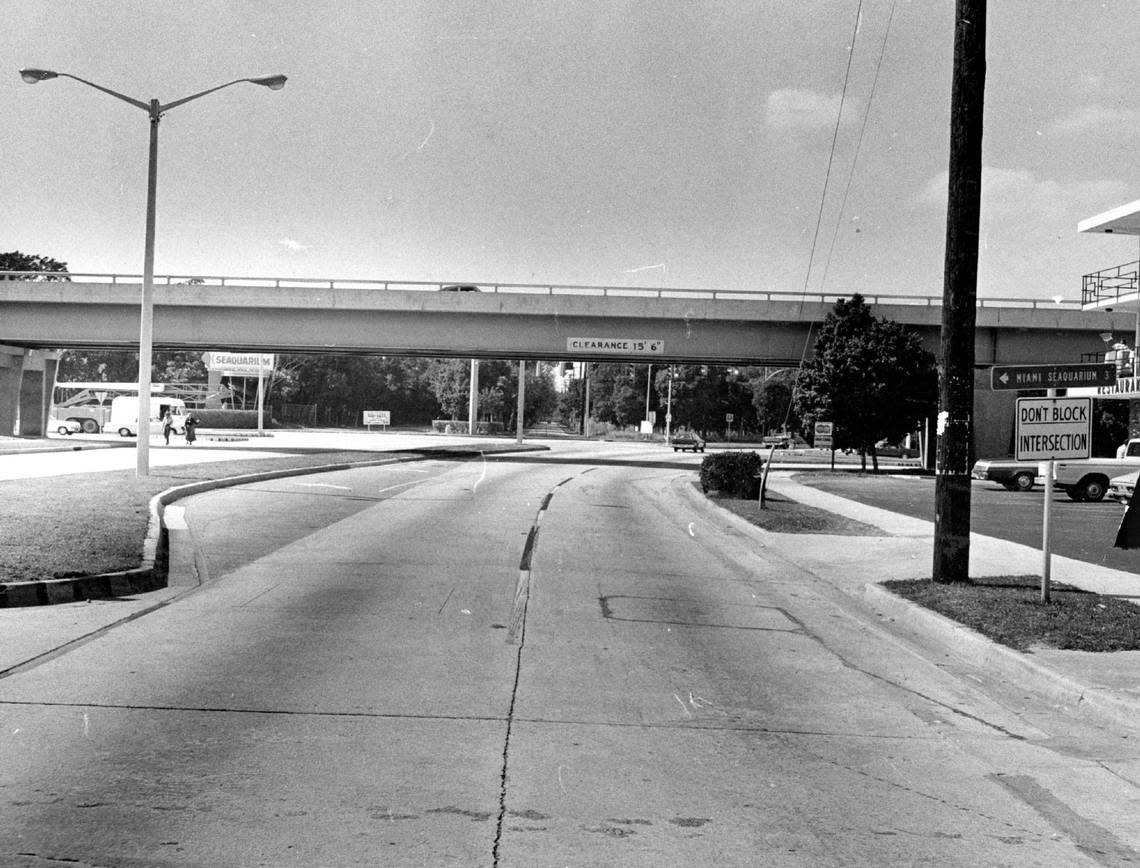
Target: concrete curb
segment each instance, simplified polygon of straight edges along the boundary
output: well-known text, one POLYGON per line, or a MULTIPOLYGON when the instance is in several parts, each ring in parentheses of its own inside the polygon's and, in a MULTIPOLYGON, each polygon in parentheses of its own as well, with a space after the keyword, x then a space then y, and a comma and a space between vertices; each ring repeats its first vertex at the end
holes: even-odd
POLYGON ((148 507, 149 516, 140 567, 109 573, 19 582, 0 583, 0 609, 68 603, 133 595, 167 587, 169 559, 169 534, 162 516, 167 505, 182 498, 221 488, 288 477, 300 476, 400 463, 410 463, 440 457, 472 457, 480 455, 548 451, 547 447, 519 445, 488 450, 471 447, 433 448, 371 460, 275 470, 190 483, 165 490, 151 498, 148 507))
POLYGON ((1083 706, 1121 726, 1132 728, 1140 716, 1140 703, 1098 688, 1091 688, 1036 661, 1032 656, 996 642, 970 628, 897 595, 878 583, 867 583, 862 589, 865 603, 883 617, 904 622, 910 627, 934 637, 961 658, 978 667, 998 672, 1005 677, 1055 702, 1075 708, 1083 706))
MULTIPOLYGON (((860 603, 868 613, 882 619, 898 621, 910 629, 930 637, 937 643, 970 665, 996 673, 1057 704, 1088 713, 1127 729, 1133 729, 1140 718, 1140 701, 1117 695, 1108 690, 1091 687, 1056 671, 1026 654, 996 642, 970 628, 893 593, 878 583, 867 583, 856 589, 833 584, 836 589, 860 603)), ((687 478, 679 488, 692 504, 702 503, 763 546, 763 536, 778 537, 787 535, 764 530, 710 501, 693 487, 687 478)), ((884 529, 884 535, 894 535, 884 529)))

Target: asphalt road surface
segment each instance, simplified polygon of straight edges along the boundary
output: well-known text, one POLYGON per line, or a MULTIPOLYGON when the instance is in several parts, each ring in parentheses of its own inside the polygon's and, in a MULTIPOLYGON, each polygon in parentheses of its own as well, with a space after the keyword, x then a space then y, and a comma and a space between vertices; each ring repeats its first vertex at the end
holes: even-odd
MULTIPOLYGON (((1054 492, 1051 521, 1051 551, 1056 554, 1112 568, 1135 572, 1140 571, 1140 551, 1116 549, 1113 545, 1123 512, 1121 505, 1111 500, 1094 503, 1072 502, 1065 493, 1054 492)), ((864 503, 933 522, 935 510, 934 479, 930 477, 827 473, 800 473, 797 481, 864 503)), ((975 532, 1041 549, 1044 492, 1040 485, 1031 492, 1011 492, 993 483, 974 481, 971 492, 971 528, 975 532)), ((1031 573, 1041 567, 1035 563, 1024 571, 1031 573)))
POLYGON ((1024 697, 990 699, 984 672, 962 678, 904 649, 832 588, 794 565, 794 542, 748 537, 700 504, 687 474, 634 448, 565 446, 552 456, 395 465, 244 486, 185 500, 186 516, 209 567, 201 589, 0 683, 0 865, 150 866, 970 865, 1122 865, 1137 856, 1119 830, 1135 829, 1135 787, 1119 769, 1135 766, 1137 749, 1110 733, 1077 729, 1024 697))

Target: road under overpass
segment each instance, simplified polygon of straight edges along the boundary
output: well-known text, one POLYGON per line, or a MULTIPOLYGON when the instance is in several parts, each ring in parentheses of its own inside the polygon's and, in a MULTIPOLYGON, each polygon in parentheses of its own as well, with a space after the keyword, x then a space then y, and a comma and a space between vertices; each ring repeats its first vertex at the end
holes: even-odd
MULTIPOLYGON (((444 291, 440 284, 385 281, 290 280, 275 278, 183 278, 159 277, 154 294, 154 347, 162 349, 373 354, 442 357, 702 363, 732 365, 795 365, 809 355, 819 326, 840 296, 546 285, 481 285, 478 291, 444 291)), ((32 403, 36 375, 50 389, 51 354, 35 351, 85 347, 133 349, 138 347, 141 281, 133 276, 72 274, 67 281, 0 279, 0 397, 0 430, 11 430, 17 402, 32 403)), ((975 339, 976 365, 1072 362, 1105 349, 1102 333, 1130 333, 1135 321, 1131 314, 1081 310, 1079 304, 1023 299, 985 299, 979 302, 975 339)), ((910 326, 937 355, 941 322, 940 296, 868 296, 874 314, 910 326)), ((1005 397, 989 395, 985 374, 979 376, 978 422, 1005 415, 1005 397)))

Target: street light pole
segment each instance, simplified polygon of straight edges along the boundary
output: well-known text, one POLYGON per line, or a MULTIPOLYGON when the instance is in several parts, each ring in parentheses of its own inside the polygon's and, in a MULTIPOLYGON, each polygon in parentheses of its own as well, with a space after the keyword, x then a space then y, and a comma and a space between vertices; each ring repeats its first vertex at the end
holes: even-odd
POLYGON ((277 90, 283 88, 287 79, 283 74, 238 79, 165 104, 155 99, 144 102, 73 75, 38 68, 26 68, 18 71, 23 81, 32 84, 59 77, 70 78, 148 112, 150 124, 143 285, 140 303, 138 387, 139 391, 136 460, 136 476, 141 477, 149 476, 151 372, 153 349, 153 291, 158 140, 158 125, 163 113, 173 108, 235 84, 246 82, 277 90))

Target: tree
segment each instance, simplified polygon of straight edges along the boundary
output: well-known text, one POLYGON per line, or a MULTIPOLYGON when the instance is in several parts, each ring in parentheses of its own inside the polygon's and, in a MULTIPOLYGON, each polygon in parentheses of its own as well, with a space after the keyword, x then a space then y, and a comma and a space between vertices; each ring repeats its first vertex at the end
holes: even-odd
POLYGON ((757 414, 757 424, 762 435, 772 431, 799 430, 799 418, 793 413, 788 412, 792 409, 795 380, 795 371, 790 369, 781 369, 770 375, 763 369, 759 369, 757 373, 751 374, 752 402, 757 414))
POLYGON ((1116 448, 1130 437, 1129 420, 1129 402, 1114 400, 1093 400, 1092 455, 1115 455, 1116 448))
POLYGON ((896 441, 915 429, 919 420, 931 414, 937 403, 937 373, 934 356, 922 347, 919 336, 897 323, 873 316, 859 293, 849 301, 839 300, 821 327, 812 358, 799 370, 793 398, 796 412, 801 416, 805 434, 818 421, 831 421, 835 424, 834 447, 858 450, 865 461, 869 453, 877 473, 876 442, 882 439, 896 441))
POLYGON ((552 418, 559 406, 559 396, 554 386, 551 369, 543 364, 540 371, 531 371, 528 365, 525 372, 526 382, 524 398, 524 424, 529 425, 552 418))
POLYGON ((68 272, 66 263, 58 261, 52 258, 12 251, 5 253, 0 253, 0 272, 11 271, 37 272, 42 273, 36 277, 25 275, 5 276, 4 279, 35 280, 69 280, 65 276, 68 272))
POLYGON ((428 372, 428 381, 431 392, 436 398, 443 414, 454 421, 458 419, 460 410, 468 399, 468 391, 470 378, 468 361, 460 359, 433 360, 428 372))

